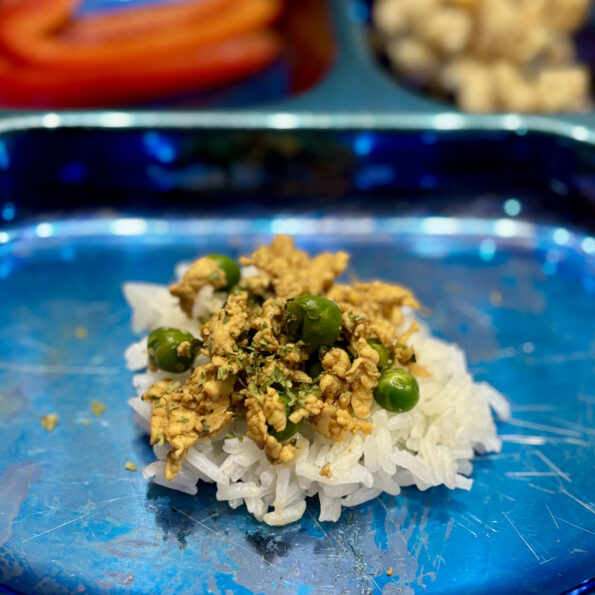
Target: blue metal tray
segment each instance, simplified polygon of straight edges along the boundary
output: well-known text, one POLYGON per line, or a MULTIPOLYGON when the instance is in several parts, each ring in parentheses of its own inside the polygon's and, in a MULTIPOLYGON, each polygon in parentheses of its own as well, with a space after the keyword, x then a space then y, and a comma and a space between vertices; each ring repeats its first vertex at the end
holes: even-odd
POLYGON ((595 379, 593 372, 595 325, 595 239, 578 230, 517 220, 519 204, 507 202, 508 216, 493 218, 402 216, 367 217, 346 213, 283 217, 222 216, 127 218, 112 216, 64 217, 6 226, 0 234, 0 422, 4 449, 0 465, 0 583, 18 592, 263 593, 497 592, 560 593, 592 577, 595 546, 595 491, 593 487, 595 379), (291 233, 308 251, 344 249, 353 253, 352 270, 360 277, 398 281, 413 286, 428 309, 428 322, 436 333, 465 347, 473 374, 504 392, 512 401, 513 421, 499 426, 504 442, 503 453, 477 459, 472 492, 406 489, 399 497, 384 496, 345 513, 338 523, 318 523, 315 502, 300 523, 279 529, 258 524, 243 508, 234 511, 216 500, 212 486, 202 486, 196 498, 147 484, 140 474, 124 470, 126 459, 143 466, 153 458, 145 436, 134 424, 125 400, 131 393, 131 374, 124 369, 122 352, 134 338, 120 285, 127 280, 169 282, 175 262, 206 252, 245 253, 275 233, 291 233), (60 423, 51 434, 42 429, 39 417, 52 411, 60 414, 60 423), (93 398, 108 405, 102 418, 89 413, 93 398))
MULTIPOLYGON (((3 114, 0 124, 0 424, 4 449, 0 462, 0 584, 19 593, 74 592, 328 592, 514 592, 561 593, 595 576, 594 408, 595 404, 595 121, 592 116, 469 116, 403 89, 383 72, 367 46, 360 2, 333 1, 338 50, 336 65, 319 85, 301 96, 237 111, 141 110, 3 114), (430 310, 428 321, 434 332, 465 347, 473 373, 506 393, 513 403, 514 423, 498 427, 506 439, 503 454, 478 459, 471 493, 405 490, 399 498, 385 496, 345 514, 338 524, 317 523, 315 502, 300 523, 279 530, 258 525, 242 508, 234 511, 216 501, 212 486, 191 497, 150 486, 139 475, 123 469, 126 459, 144 465, 152 455, 125 402, 131 391, 131 375, 123 368, 123 350, 134 338, 120 286, 125 280, 169 281, 174 263, 207 251, 244 252, 278 232, 292 233, 306 249, 346 249, 353 253, 353 270, 361 277, 378 277, 410 284, 430 310), (53 411, 60 413, 60 424, 51 434, 42 429, 39 417, 53 411), (88 409, 95 398, 109 407, 103 417, 93 417, 88 409)), ((103 2, 86 2, 91 10, 103 2)))

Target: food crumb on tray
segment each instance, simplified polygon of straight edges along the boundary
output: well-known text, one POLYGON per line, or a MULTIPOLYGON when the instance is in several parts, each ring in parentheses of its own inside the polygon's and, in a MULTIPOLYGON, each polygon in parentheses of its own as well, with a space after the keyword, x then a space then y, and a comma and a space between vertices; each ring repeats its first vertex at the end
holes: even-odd
POLYGON ((45 429, 50 432, 54 430, 54 428, 58 425, 59 421, 59 417, 56 413, 51 413, 46 415, 41 418, 41 423, 44 428, 45 429))
POLYGON ((95 400, 93 400, 90 405, 91 411, 95 416, 100 416, 105 412, 107 408, 106 405, 99 401, 95 400))

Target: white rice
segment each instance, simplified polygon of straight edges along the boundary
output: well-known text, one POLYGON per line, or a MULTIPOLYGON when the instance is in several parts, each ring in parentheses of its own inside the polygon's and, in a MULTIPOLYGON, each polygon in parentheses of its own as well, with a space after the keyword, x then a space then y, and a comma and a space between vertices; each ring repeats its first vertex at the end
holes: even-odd
MULTIPOLYGON (((457 346, 432 337, 424 326, 411 339, 421 364, 431 372, 432 377, 419 379, 420 401, 412 411, 399 414, 390 413, 374 404, 370 416, 375 428, 369 436, 347 434, 343 441, 336 443, 319 434, 305 424, 301 434, 296 435, 298 452, 294 461, 286 465, 272 465, 254 442, 245 437, 245 422, 239 421, 211 441, 200 442, 190 448, 181 471, 172 483, 164 477, 164 463, 168 450, 167 445, 153 447, 157 460, 143 468, 143 475, 157 484, 196 495, 198 480, 217 484, 217 499, 227 501, 232 508, 242 505, 259 520, 275 527, 297 521, 305 513, 307 496, 318 496, 320 503, 319 521, 337 521, 343 507, 356 506, 374 498, 383 492, 398 495, 401 487, 415 485, 421 491, 440 484, 452 489, 470 490, 474 481, 469 478, 475 453, 499 452, 501 448, 490 406, 503 421, 510 418, 509 402, 488 383, 475 383, 467 370, 465 355, 457 346), (319 470, 330 463, 331 477, 321 476, 319 470), (228 429, 238 437, 224 438, 228 429)), ((149 332, 160 325, 179 328, 200 336, 199 324, 185 316, 166 286, 143 283, 126 283, 124 293, 133 311, 133 330, 149 332)), ((126 350, 127 367, 137 372, 132 379, 138 396, 129 400, 138 422, 148 432, 151 409, 140 397, 152 383, 165 377, 184 382, 190 373, 175 375, 147 370, 146 336, 126 350)), ((206 286, 196 298, 195 315, 209 315, 222 305, 224 297, 206 286)), ((180 264, 175 273, 180 276, 188 265, 180 264)), ((407 327, 413 319, 410 312, 402 327, 407 327)))

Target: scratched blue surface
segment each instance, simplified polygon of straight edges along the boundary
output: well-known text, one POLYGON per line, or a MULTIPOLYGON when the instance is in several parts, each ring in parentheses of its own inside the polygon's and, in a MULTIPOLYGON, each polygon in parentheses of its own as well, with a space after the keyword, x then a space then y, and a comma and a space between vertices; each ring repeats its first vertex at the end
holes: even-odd
POLYGON ((523 224, 461 219, 385 218, 344 221, 329 216, 316 219, 126 220, 90 219, 8 228, 0 236, 0 429, 3 449, 0 472, 0 582, 19 592, 242 593, 296 592, 301 593, 514 592, 559 593, 592 576, 595 545, 595 492, 593 487, 595 380, 595 242, 576 233, 523 224), (399 497, 386 496, 344 513, 338 524, 316 522, 317 506, 313 501, 301 522, 280 529, 260 525, 242 508, 234 511, 216 501, 213 487, 204 485, 195 498, 146 484, 141 475, 124 470, 127 459, 143 466, 153 458, 145 436, 135 426, 125 400, 131 395, 131 374, 123 368, 123 350, 134 338, 120 285, 127 280, 169 282, 175 262, 207 252, 245 253, 283 230, 294 233, 299 245, 309 250, 344 249, 353 253, 352 270, 361 278, 378 277, 411 285, 430 310, 428 322, 437 334, 464 345, 475 377, 492 383, 511 398, 514 420, 498 426, 505 439, 503 453, 477 459, 472 492, 406 489, 399 497), (51 434, 40 426, 41 415, 57 411, 61 422, 51 434), (89 409, 93 398, 108 405, 104 416, 94 418, 89 409), (76 327, 86 328, 87 338, 77 338, 76 327))

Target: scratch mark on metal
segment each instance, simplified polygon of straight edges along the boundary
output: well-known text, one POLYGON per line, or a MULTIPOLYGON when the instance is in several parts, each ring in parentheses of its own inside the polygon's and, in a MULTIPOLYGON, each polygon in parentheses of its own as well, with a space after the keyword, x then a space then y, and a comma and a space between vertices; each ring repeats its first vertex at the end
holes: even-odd
POLYGON ((11 537, 13 521, 18 514, 22 503, 27 497, 30 486, 40 478, 42 470, 41 464, 35 461, 27 461, 25 462, 8 465, 0 478, 0 547, 6 543, 11 537))
POLYGON ((531 422, 514 418, 511 418, 507 423, 514 426, 524 428, 553 433, 559 435, 568 436, 576 438, 581 438, 582 434, 576 431, 561 427, 531 422))
MULTIPOLYGON (((496 492, 499 496, 504 498, 510 501, 514 502, 516 501, 515 498, 508 495, 500 491, 496 490, 495 489, 495 494, 496 492)), ((484 485, 486 484, 481 484, 484 485)))
POLYGON ((97 508, 96 508, 88 512, 80 515, 76 517, 62 523, 56 526, 42 532, 29 537, 23 540, 23 544, 24 543, 55 531, 61 528, 88 516, 96 512, 97 508))
POLYGON ((451 532, 454 525, 454 519, 451 517, 448 522, 445 533, 444 541, 447 541, 450 537, 451 532))
POLYGON ((541 560, 541 559, 527 541, 517 528, 510 518, 506 512, 502 512, 502 513, 519 537, 531 552, 538 561, 541 560))
POLYGON ((54 349, 49 345, 44 343, 27 336, 17 336, 16 340, 18 344, 31 349, 45 353, 51 353, 54 349))
POLYGON ((501 454, 482 455, 480 460, 479 458, 477 462, 488 460, 494 460, 511 459, 518 460, 520 457, 520 453, 511 453, 507 454, 499 453, 501 454))
POLYGON ((582 393, 577 396, 578 400, 580 400, 589 404, 595 404, 595 396, 587 395, 582 393))
POLYGON ((591 428, 581 424, 577 424, 561 418, 553 417, 552 420, 557 422, 564 426, 579 432, 589 435, 595 435, 595 428, 591 428))
POLYGON ((185 516, 205 529, 210 532, 213 533, 226 542, 231 544, 232 546, 237 547, 264 562, 270 566, 275 566, 263 557, 259 555, 252 550, 246 547, 241 544, 229 539, 221 532, 217 531, 211 527, 184 511, 178 508, 175 508, 174 511, 185 516))
POLYGON ((513 405, 511 409, 515 412, 549 412, 556 411, 556 407, 552 405, 513 405))
POLYGON ((560 486, 559 492, 566 495, 586 509, 593 514, 595 514, 595 507, 590 503, 585 502, 581 500, 569 492, 564 487, 560 486))
POLYGON ((37 374, 56 374, 79 375, 117 375, 120 371, 117 367, 103 366, 76 366, 54 365, 40 364, 42 365, 30 364, 22 364, 5 361, 0 361, 0 370, 3 370, 20 373, 37 374))
POLYGON ((557 522, 556 518, 552 513, 548 505, 546 504, 545 506, 553 521, 557 529, 559 529, 560 528, 557 522))
POLYGON ((132 497, 127 496, 109 499, 99 502, 97 506, 87 512, 77 516, 51 528, 22 540, 23 543, 36 539, 44 535, 51 533, 88 516, 94 513, 98 510, 112 503, 131 498, 132 497))
POLYGON ((586 447, 590 446, 590 443, 580 439, 572 437, 554 438, 547 436, 539 436, 520 434, 501 434, 500 437, 503 442, 505 442, 537 446, 542 446, 546 444, 565 444, 586 447))
POLYGON ((477 533, 476 533, 465 525, 456 521, 455 520, 455 524, 461 527, 466 530, 470 533, 475 537, 477 537, 477 533))
POLYGON ((529 483, 528 486, 540 491, 550 494, 556 494, 557 492, 548 489, 541 486, 538 486, 532 483, 529 483))
POLYGON ((512 478, 518 478, 520 479, 528 477, 556 477, 558 474, 554 472, 505 472, 505 476, 512 478))
POLYGON ((539 446, 546 444, 545 438, 541 436, 535 436, 519 434, 501 434, 500 439, 504 442, 519 444, 539 446))
POLYGON ((571 483, 571 480, 568 474, 564 472, 549 459, 549 458, 539 451, 533 449, 530 454, 534 454, 542 460, 549 468, 553 470, 556 475, 568 482, 571 483))
POLYGON ((588 533, 592 535, 595 535, 595 533, 592 531, 581 526, 575 524, 560 517, 556 516, 555 518, 559 521, 563 522, 575 528, 588 533))
POLYGON ((592 358, 592 353, 588 351, 586 352, 582 352, 562 353, 545 356, 541 358, 528 357, 527 361, 533 365, 538 364, 559 364, 571 361, 580 361, 592 358))

